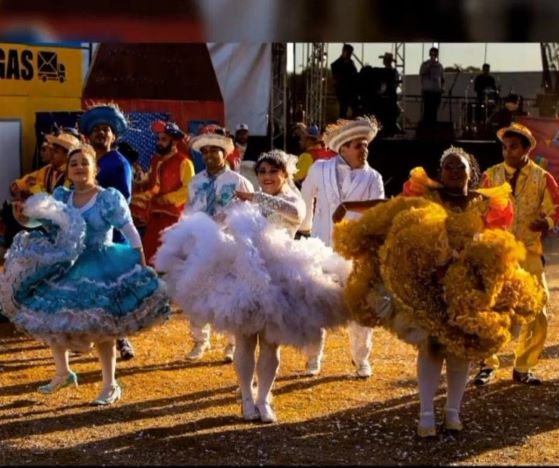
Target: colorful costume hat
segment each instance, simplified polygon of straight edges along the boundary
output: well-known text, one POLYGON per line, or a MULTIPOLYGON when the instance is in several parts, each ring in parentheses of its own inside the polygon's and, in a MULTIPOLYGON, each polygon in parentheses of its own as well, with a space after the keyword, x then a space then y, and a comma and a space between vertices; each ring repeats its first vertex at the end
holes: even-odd
POLYGON ((115 135, 120 136, 126 131, 128 124, 124 115, 120 109, 115 104, 101 104, 90 108, 79 118, 79 127, 81 132, 87 136, 91 134, 96 125, 104 124, 109 125, 115 134, 115 135))
POLYGON ((52 135, 46 135, 46 141, 51 145, 55 144, 60 146, 64 148, 68 151, 72 148, 80 144, 80 140, 75 136, 69 133, 62 132, 56 136, 52 135))
POLYGON ((151 130, 155 133, 165 133, 173 138, 178 140, 183 139, 186 135, 178 126, 175 122, 167 122, 160 120, 156 120, 158 121, 153 122, 151 126, 151 130))

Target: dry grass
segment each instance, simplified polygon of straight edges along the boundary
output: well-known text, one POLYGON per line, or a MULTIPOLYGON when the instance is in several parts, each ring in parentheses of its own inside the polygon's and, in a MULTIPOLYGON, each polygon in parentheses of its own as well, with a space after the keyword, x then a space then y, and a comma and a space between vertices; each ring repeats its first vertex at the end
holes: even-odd
MULTIPOLYGON (((283 349, 280 374, 274 389, 274 405, 280 419, 278 424, 266 425, 245 422, 241 419, 235 374, 232 365, 221 362, 224 340, 220 337, 212 337, 214 347, 200 364, 189 364, 183 359, 191 344, 186 321, 176 314, 168 323, 132 339, 138 355, 134 360, 118 364, 117 376, 124 389, 124 399, 107 409, 88 406, 100 389, 100 371, 93 354, 72 358, 74 370, 79 374, 80 388, 62 390, 51 396, 38 394, 35 387, 51 378, 53 367, 48 349, 33 340, 15 332, 10 324, 0 324, 0 465, 27 464, 167 465, 326 464, 556 464, 559 459, 556 446, 559 429, 558 406, 559 383, 555 358, 559 355, 558 324, 551 320, 547 346, 536 372, 546 380, 542 387, 526 387, 511 382, 513 343, 506 347, 496 382, 485 388, 468 387, 463 406, 464 432, 456 437, 441 430, 436 440, 418 441, 414 432, 418 410, 414 350, 382 330, 376 330, 373 355, 374 377, 367 380, 353 378, 346 331, 340 330, 328 334, 325 364, 321 375, 313 378, 301 376, 305 361, 302 354, 290 348, 283 349)), ((552 300, 556 304, 559 284, 559 254, 550 254, 548 271, 552 300)), ((443 383, 437 401, 437 412, 441 420, 445 389, 443 383)), ((558 252, 552 243, 550 252, 558 252)))

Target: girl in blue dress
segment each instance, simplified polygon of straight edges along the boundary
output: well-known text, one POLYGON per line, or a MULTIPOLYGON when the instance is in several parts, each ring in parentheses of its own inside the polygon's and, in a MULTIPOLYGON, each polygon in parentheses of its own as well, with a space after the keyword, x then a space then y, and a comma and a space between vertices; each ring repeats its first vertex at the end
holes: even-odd
POLYGON ((23 219, 29 223, 42 224, 44 231, 25 232, 18 235, 6 255, 5 270, 0 279, 0 300, 5 313, 17 326, 50 346, 56 366, 56 374, 48 384, 39 387, 39 392, 51 393, 70 385, 77 386, 78 376, 69 368, 68 350, 89 350, 93 343, 97 349, 102 370, 102 390, 93 405, 109 405, 120 399, 121 389, 115 378, 116 357, 115 338, 140 331, 168 317, 170 310, 167 292, 154 270, 146 266, 139 235, 133 224, 127 202, 117 189, 104 189, 96 184, 96 154, 91 146, 83 144, 69 151, 67 175, 75 189, 57 188, 52 196, 41 193, 30 198, 19 209, 23 219), (130 244, 116 244, 112 242, 113 227, 119 229, 125 236, 130 244))

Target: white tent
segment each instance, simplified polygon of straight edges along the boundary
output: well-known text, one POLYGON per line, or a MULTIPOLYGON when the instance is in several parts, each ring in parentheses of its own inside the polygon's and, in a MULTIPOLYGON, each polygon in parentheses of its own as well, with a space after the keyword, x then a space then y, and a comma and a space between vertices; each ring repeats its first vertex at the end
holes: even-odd
POLYGON ((225 106, 225 124, 233 133, 238 124, 243 123, 247 124, 251 135, 263 136, 267 134, 267 129, 271 87, 272 87, 272 48, 271 43, 254 44, 240 43, 209 43, 208 48, 221 91, 225 106))

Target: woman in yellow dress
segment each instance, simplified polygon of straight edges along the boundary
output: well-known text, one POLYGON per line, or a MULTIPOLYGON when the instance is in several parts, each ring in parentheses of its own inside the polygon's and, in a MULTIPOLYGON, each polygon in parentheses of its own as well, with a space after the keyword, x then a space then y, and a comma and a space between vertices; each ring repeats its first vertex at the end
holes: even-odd
POLYGON ((368 326, 381 325, 396 333, 399 338, 418 347, 417 369, 420 403, 420 415, 417 433, 421 438, 437 435, 433 401, 439 384, 443 363, 446 359, 448 389, 445 423, 446 430, 461 431, 463 427, 460 417, 460 407, 468 377, 470 362, 501 348, 510 339, 512 323, 529 319, 544 298, 543 292, 533 277, 519 267, 519 261, 524 253, 524 247, 504 230, 512 224, 513 212, 508 183, 492 189, 476 189, 481 175, 476 160, 461 148, 450 147, 441 155, 439 181, 431 180, 422 168, 415 168, 405 185, 402 195, 386 201, 346 202, 333 213, 336 221, 348 210, 365 211, 359 221, 344 221, 336 226, 333 245, 339 253, 353 260, 353 270, 346 288, 346 302, 353 318, 368 326))

